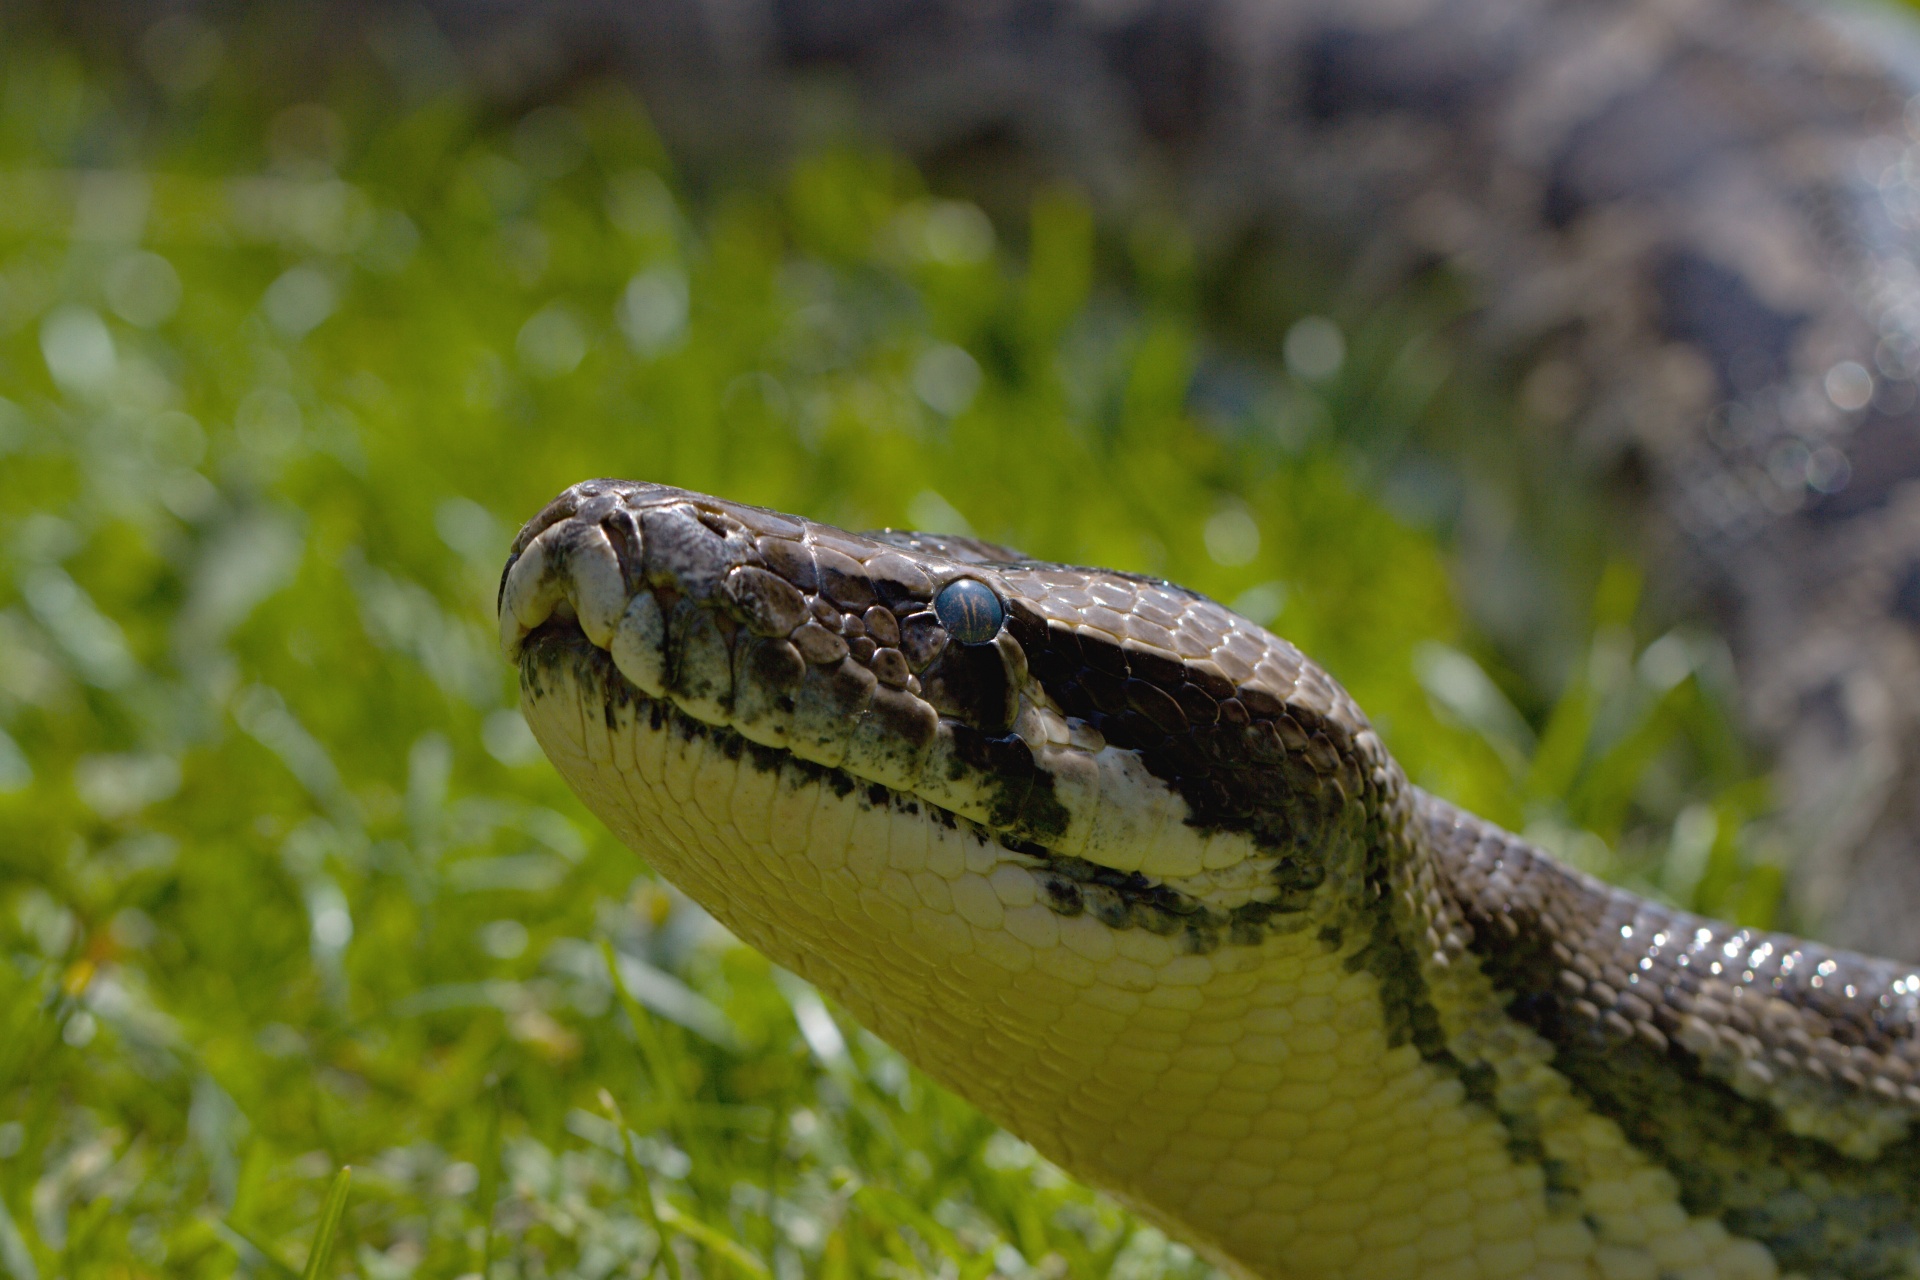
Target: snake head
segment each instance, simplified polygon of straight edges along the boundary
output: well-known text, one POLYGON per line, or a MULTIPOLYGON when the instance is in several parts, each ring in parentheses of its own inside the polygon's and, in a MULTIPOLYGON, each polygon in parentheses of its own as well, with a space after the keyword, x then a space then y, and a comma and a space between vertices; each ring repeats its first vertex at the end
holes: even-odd
POLYGON ((498 593, 502 645, 521 666, 531 723, 542 733, 558 671, 600 670, 603 688, 567 692, 591 707, 644 704, 836 775, 846 787, 879 787, 985 829, 997 842, 1089 877, 1112 873, 1170 885, 1229 911, 1316 889, 1326 878, 1328 852, 1354 843, 1332 836, 1389 784, 1392 764, 1346 693, 1288 644, 1195 593, 1149 577, 1044 563, 981 541, 894 531, 858 534, 662 485, 599 479, 571 487, 524 527, 516 540, 498 593))

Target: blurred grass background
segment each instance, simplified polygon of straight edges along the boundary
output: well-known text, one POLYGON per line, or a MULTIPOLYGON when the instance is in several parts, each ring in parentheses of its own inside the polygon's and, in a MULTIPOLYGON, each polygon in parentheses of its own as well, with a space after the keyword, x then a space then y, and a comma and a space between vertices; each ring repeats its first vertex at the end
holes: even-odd
POLYGON ((1540 664, 1471 630, 1450 577, 1452 531, 1377 462, 1380 441, 1424 429, 1454 374, 1418 314, 1329 318, 1283 301, 1265 362, 1209 334, 1193 250, 1172 223, 1104 229, 1071 190, 1044 191, 1011 224, 943 195, 900 159, 854 144, 820 145, 775 179, 693 184, 676 172, 631 96, 603 84, 516 117, 492 113, 453 87, 411 99, 372 74, 340 75, 294 105, 214 30, 169 18, 122 64, 22 24, 0 30, 0 1272, 14 1277, 296 1275, 306 1265, 334 1171, 356 1170, 324 1274, 370 1276, 1173 1276, 1205 1273, 1188 1252, 1057 1173, 710 922, 586 816, 531 744, 493 638, 492 593, 512 530, 565 484, 599 474, 662 480, 850 525, 970 530, 1048 557, 1161 573, 1214 595, 1299 642, 1355 690, 1415 779, 1646 893, 1762 925, 1778 911, 1779 866, 1751 833, 1768 800, 1727 721, 1726 659, 1711 637, 1648 628, 1631 567, 1605 569, 1571 660, 1540 664))

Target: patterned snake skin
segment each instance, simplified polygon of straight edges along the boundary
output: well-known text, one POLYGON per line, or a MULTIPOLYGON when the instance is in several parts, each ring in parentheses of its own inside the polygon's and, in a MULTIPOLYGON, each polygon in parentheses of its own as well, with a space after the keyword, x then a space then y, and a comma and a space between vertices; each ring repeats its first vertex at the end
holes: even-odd
MULTIPOLYGON (((1525 457, 1570 459, 1559 481, 1616 494, 1616 521, 1678 607, 1714 618, 1734 647, 1749 724, 1779 761, 1786 844, 1798 851, 1796 903, 1826 937, 1920 960, 1920 419, 1913 372, 1920 361, 1920 160, 1909 103, 1920 64, 1912 23, 1862 6, 1828 10, 1782 0, 1033 0, 1023 3, 772 0, 428 1, 427 11, 485 85, 510 100, 537 97, 584 70, 614 70, 637 81, 670 143, 690 161, 776 149, 819 100, 856 102, 859 122, 981 197, 1049 177, 1071 177, 1116 219, 1144 208, 1179 209, 1217 261, 1280 243, 1358 306, 1439 267, 1465 283, 1473 300, 1465 344, 1512 392, 1515 422, 1488 424, 1525 457)), ((1462 574, 1495 626, 1523 633, 1539 621, 1505 554, 1541 531, 1522 520, 1462 574)))
POLYGON ((1920 1275, 1920 976, 1904 966, 1674 912, 1591 880, 1410 784, 1345 691, 1292 646, 1199 595, 1157 579, 1030 561, 1003 547, 910 533, 857 534, 664 486, 596 480, 571 488, 520 531, 500 587, 501 642, 520 667, 524 712, 547 753, 592 810, 746 940, 823 987, 925 1069, 1081 1177, 1111 1190, 1240 1274, 1299 1277, 1898 1277, 1920 1275))

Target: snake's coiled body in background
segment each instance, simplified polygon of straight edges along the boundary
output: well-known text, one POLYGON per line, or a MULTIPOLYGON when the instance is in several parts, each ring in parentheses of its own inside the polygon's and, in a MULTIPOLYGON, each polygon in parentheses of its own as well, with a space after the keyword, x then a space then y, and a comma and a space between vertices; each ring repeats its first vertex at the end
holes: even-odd
POLYGON ((1112 1190, 1235 1270, 1270 1277, 1758 1280, 1779 1275, 1862 1280, 1920 1275, 1920 971, 1672 911, 1568 870, 1495 827, 1411 786, 1347 693, 1292 646, 1206 599, 1157 579, 1022 560, 1003 547, 910 533, 860 535, 664 486, 597 480, 571 488, 521 531, 501 584, 500 627, 536 737, 590 809, 747 941, 816 982, 933 1075, 1080 1176, 1112 1190))

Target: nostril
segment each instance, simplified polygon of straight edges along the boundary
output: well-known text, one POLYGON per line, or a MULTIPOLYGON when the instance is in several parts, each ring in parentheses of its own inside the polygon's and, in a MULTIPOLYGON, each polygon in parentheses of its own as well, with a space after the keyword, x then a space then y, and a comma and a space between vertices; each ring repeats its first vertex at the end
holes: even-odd
POLYGON ((622 505, 606 515, 600 523, 617 557, 626 594, 630 596, 640 590, 644 583, 644 548, 639 520, 630 509, 622 505))
POLYGON ((701 600, 709 599, 738 559, 732 546, 698 518, 693 507, 682 504, 676 506, 647 509, 641 517, 646 579, 656 587, 671 587, 701 600))

